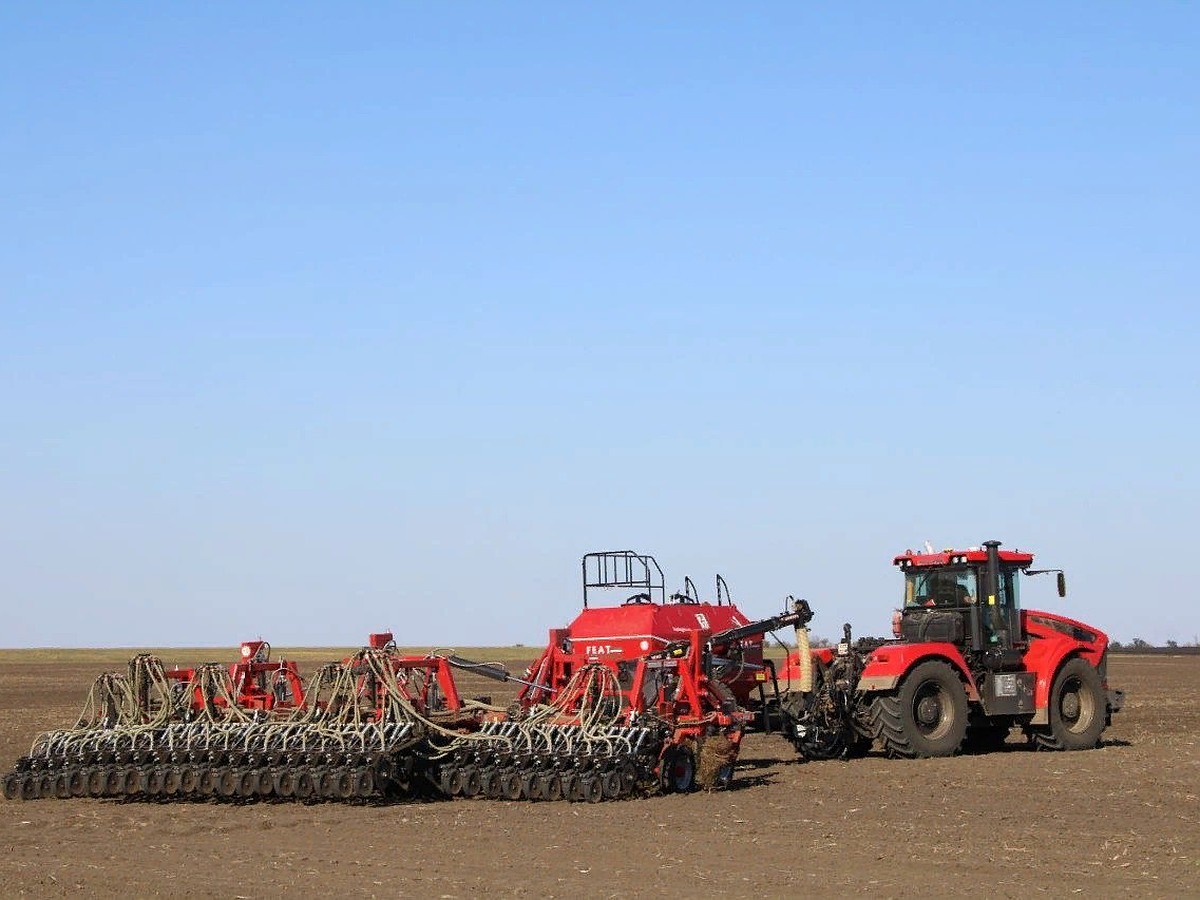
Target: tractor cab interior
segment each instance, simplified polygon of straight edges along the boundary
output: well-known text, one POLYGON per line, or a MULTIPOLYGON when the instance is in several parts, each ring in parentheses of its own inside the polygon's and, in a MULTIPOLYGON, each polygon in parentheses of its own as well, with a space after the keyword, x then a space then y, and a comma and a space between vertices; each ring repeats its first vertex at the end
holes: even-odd
POLYGON ((911 570, 905 573, 905 608, 924 607, 964 608, 975 602, 978 595, 977 577, 974 567, 963 566, 954 568, 921 569, 911 570))

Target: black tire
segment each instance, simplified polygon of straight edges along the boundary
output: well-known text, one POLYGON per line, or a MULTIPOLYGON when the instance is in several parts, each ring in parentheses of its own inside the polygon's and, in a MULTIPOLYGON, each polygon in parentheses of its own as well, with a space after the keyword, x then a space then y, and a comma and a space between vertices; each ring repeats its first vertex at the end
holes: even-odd
MULTIPOLYGON (((142 788, 142 776, 141 771, 137 766, 131 765, 126 765, 121 770, 121 782, 120 793, 127 796, 135 795, 141 792, 142 788)), ((67 788, 68 796, 70 792, 69 778, 67 788)))
POLYGON ((1107 703, 1099 674, 1084 658, 1076 657, 1065 662, 1055 677, 1049 697, 1049 727, 1033 732, 1034 739, 1039 747, 1058 750, 1080 750, 1096 748, 1105 725, 1107 703))
POLYGON ((293 796, 298 799, 303 800, 310 800, 316 792, 317 786, 313 770, 307 769, 302 769, 296 774, 293 789, 293 796))
POLYGON ((664 793, 686 793, 692 791, 695 787, 696 766, 693 754, 686 747, 675 747, 668 750, 664 755, 661 763, 660 782, 664 793))
POLYGON ((624 783, 620 773, 614 770, 607 772, 602 776, 601 783, 602 788, 605 799, 614 800, 623 797, 625 793, 624 783))
MULTIPOLYGON (((214 773, 215 777, 216 792, 218 796, 225 798, 233 797, 236 793, 238 782, 238 777, 232 769, 228 768, 223 768, 214 773)), ((155 793, 150 790, 149 781, 147 784, 147 793, 155 793)))
POLYGON ((295 775, 290 769, 284 768, 276 772, 274 778, 274 790, 276 795, 284 799, 292 798, 295 794, 295 775))
POLYGON ((198 785, 198 791, 201 795, 210 796, 215 795, 217 791, 216 787, 217 779, 213 769, 209 768, 202 768, 200 771, 198 785))
POLYGON ((347 769, 342 769, 337 774, 335 780, 335 794, 337 799, 348 800, 356 794, 357 779, 354 771, 347 769))
POLYGON ((476 766, 467 766, 462 769, 463 784, 462 793, 463 797, 474 797, 479 795, 482 789, 482 782, 479 770, 476 766))
POLYGON ((527 771, 520 774, 521 790, 521 794, 522 798, 533 801, 539 801, 543 799, 541 795, 539 781, 537 773, 532 771, 527 771))
POLYGON ((522 782, 520 773, 512 770, 504 770, 500 775, 500 784, 502 797, 506 800, 513 801, 522 799, 522 782))
POLYGON ((580 783, 580 791, 584 800, 590 803, 598 803, 604 799, 601 781, 598 776, 589 774, 581 778, 580 783))
POLYGON ((961 749, 967 728, 968 706, 965 689, 956 672, 949 664, 931 659, 915 667, 903 680, 897 693, 876 696, 871 705, 872 729, 879 737, 890 757, 923 758, 952 756, 961 749))
POLYGON ((369 768, 361 768, 356 771, 355 779, 356 777, 355 791, 356 795, 362 798, 369 798, 375 793, 376 785, 375 773, 369 768))
POLYGON ((500 772, 495 767, 489 766, 480 770, 481 792, 487 799, 502 799, 501 780, 500 772))
POLYGON ((180 792, 186 795, 190 795, 196 792, 199 776, 196 768, 192 766, 186 766, 180 771, 179 786, 180 792))
POLYGON ((76 768, 71 768, 68 772, 71 795, 76 798, 86 796, 87 792, 87 775, 84 770, 76 768))

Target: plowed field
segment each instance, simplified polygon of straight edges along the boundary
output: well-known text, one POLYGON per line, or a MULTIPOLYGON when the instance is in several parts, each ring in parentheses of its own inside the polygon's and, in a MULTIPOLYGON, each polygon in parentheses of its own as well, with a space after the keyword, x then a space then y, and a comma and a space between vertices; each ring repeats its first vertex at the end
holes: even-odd
MULTIPOLYGON (((578 896, 813 895, 847 891, 899 898, 954 894, 1012 897, 1072 895, 1200 896, 1200 657, 1116 657, 1110 661, 1110 684, 1126 691, 1126 705, 1098 751, 1037 754, 1014 742, 1002 752, 940 760, 894 761, 873 757, 847 762, 799 764, 781 738, 759 735, 746 740, 733 791, 597 804, 527 803, 481 800, 362 806, 190 802, 173 804, 88 800, 0 802, 0 883, 4 895, 146 895, 243 897, 293 895, 464 897, 483 895, 578 896)), ((112 666, 112 652, 6 651, 0 655, 0 764, 6 772, 38 732, 72 722, 95 675, 112 666)), ((464 691, 504 697, 494 684, 465 679, 464 691)), ((175 651, 181 662, 224 657, 228 652, 175 651)))

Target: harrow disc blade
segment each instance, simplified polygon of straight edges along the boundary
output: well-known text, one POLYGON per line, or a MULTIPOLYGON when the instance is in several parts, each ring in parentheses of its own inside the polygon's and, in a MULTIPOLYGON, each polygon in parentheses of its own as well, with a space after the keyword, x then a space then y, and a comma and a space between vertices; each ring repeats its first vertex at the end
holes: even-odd
POLYGON ((310 799, 314 794, 316 789, 313 773, 309 770, 301 770, 296 777, 295 784, 294 796, 300 799, 310 799))
POLYGON ((216 777, 214 771, 208 767, 200 771, 197 790, 200 794, 210 796, 216 794, 216 777))
POLYGON ((600 781, 602 792, 605 799, 618 799, 625 795, 625 787, 620 773, 616 771, 609 771, 603 775, 600 781))
POLYGON ((355 796, 357 780, 353 771, 344 769, 335 774, 334 780, 334 796, 338 799, 344 800, 349 799, 355 796))
POLYGON ((255 796, 258 792, 259 788, 259 779, 257 771, 253 770, 245 770, 236 776, 236 787, 235 792, 236 796, 247 798, 255 796))
POLYGON ((290 798, 295 796, 295 776, 293 772, 287 769, 282 769, 275 774, 274 779, 274 788, 276 795, 282 798, 290 798))
POLYGON ((504 798, 508 800, 519 800, 522 796, 522 780, 519 773, 512 771, 507 771, 501 775, 501 788, 504 798))
POLYGON ((194 766, 188 766, 180 771, 179 788, 184 795, 192 795, 197 789, 199 778, 197 770, 194 766))
POLYGON ((369 798, 374 794, 376 783, 374 772, 370 768, 357 769, 353 774, 354 782, 354 795, 363 798, 369 798))

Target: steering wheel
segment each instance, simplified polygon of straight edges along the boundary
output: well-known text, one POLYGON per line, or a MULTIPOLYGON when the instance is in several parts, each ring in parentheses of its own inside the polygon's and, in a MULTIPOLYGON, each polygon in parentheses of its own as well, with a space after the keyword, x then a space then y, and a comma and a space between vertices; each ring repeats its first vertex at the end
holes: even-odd
POLYGON ((683 604, 696 605, 699 601, 683 593, 673 593, 670 597, 671 600, 679 604, 683 604))
POLYGON ((653 602, 651 596, 646 593, 640 593, 631 596, 625 600, 623 605, 637 605, 650 604, 653 602))

